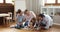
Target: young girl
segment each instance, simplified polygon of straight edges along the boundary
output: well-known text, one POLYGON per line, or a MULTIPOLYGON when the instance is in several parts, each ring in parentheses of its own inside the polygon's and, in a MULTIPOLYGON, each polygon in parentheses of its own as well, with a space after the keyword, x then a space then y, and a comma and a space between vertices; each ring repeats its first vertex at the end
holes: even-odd
POLYGON ((19 8, 17 14, 17 26, 14 28, 18 28, 18 29, 23 27, 23 23, 24 17, 22 12, 19 8))
POLYGON ((37 18, 39 18, 37 14, 36 24, 35 25, 36 30, 40 30, 40 23, 41 21, 37 18))
POLYGON ((33 30, 34 30, 35 26, 34 28, 36 21, 36 19, 34 18, 32 18, 29 24, 29 28, 33 30))

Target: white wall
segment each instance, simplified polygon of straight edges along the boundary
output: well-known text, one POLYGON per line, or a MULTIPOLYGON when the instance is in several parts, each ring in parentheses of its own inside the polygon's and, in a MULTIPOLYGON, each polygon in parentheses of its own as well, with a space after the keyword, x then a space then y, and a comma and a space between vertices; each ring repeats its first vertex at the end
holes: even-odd
POLYGON ((15 11, 18 11, 16 10, 21 9, 23 11, 26 9, 26 5, 25 0, 15 0, 15 11))
POLYGON ((59 25, 60 25, 60 16, 55 16, 53 17, 54 23, 54 24, 59 25))

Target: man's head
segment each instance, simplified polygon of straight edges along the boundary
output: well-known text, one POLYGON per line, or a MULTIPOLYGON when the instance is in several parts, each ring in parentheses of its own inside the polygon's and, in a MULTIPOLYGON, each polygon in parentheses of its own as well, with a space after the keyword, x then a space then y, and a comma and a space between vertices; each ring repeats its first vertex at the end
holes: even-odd
POLYGON ((42 14, 39 14, 38 17, 39 20, 43 20, 44 17, 46 17, 42 14))

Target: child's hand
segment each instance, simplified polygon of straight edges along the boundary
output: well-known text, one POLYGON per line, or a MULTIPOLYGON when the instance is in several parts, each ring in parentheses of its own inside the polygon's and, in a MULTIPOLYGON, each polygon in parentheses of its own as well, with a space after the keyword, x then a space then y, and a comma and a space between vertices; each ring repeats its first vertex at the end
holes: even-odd
POLYGON ((23 21, 24 23, 26 19, 23 19, 23 21))

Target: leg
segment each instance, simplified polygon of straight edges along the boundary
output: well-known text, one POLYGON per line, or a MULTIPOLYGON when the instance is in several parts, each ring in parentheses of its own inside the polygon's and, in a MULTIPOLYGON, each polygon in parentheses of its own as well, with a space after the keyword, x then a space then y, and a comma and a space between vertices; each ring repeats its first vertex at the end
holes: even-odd
POLYGON ((17 23, 17 27, 16 25, 15 28, 20 29, 20 27, 17 23))
POLYGON ((50 23, 50 22, 49 20, 44 28, 46 29, 49 29, 50 23))
POLYGON ((26 21, 24 25, 24 26, 28 26, 28 21, 26 21))

